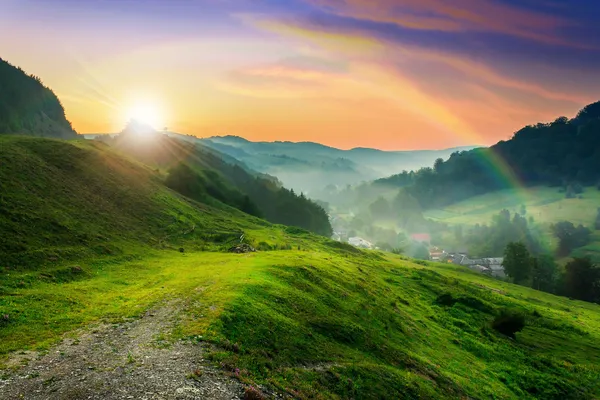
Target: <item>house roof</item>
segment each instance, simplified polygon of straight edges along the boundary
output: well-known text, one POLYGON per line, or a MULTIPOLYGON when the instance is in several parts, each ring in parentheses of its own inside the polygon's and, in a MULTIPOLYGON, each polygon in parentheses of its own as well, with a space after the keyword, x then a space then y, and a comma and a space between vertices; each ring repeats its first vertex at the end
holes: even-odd
POLYGON ((492 264, 502 264, 504 259, 503 257, 496 257, 494 258, 483 258, 487 263, 492 264))
POLYGON ((425 242, 430 242, 431 238, 429 234, 425 233, 416 233, 410 235, 410 238, 416 241, 425 242))

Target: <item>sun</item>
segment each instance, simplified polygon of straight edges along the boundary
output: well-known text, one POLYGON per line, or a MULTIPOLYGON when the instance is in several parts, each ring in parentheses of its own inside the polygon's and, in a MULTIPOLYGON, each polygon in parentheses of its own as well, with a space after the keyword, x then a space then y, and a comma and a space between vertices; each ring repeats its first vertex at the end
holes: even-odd
POLYGON ((127 112, 127 119, 130 121, 135 121, 150 126, 155 129, 161 129, 164 124, 164 121, 161 108, 155 103, 148 101, 140 101, 142 102, 137 102, 132 105, 127 112))

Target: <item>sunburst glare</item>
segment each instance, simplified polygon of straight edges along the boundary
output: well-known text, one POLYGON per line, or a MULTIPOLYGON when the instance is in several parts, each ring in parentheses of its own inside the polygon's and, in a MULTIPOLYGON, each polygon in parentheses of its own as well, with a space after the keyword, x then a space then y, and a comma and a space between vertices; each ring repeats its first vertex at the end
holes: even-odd
POLYGON ((164 124, 164 117, 162 108, 155 102, 147 100, 134 102, 127 111, 126 116, 127 120, 132 121, 150 126, 155 129, 161 129, 164 124))

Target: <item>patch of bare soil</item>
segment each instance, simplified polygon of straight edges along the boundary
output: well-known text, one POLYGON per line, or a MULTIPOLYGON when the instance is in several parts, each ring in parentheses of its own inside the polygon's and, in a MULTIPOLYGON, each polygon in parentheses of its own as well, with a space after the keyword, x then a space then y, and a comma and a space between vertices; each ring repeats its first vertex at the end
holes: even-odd
POLYGON ((186 341, 170 343, 163 340, 161 335, 168 334, 177 321, 177 309, 174 303, 149 311, 143 317, 120 324, 103 324, 81 330, 66 338, 46 353, 28 352, 14 355, 9 362, 13 367, 0 372, 0 399, 55 400, 84 399, 104 400, 123 399, 150 400, 241 399, 245 390, 241 383, 214 368, 203 358, 204 346, 186 341))

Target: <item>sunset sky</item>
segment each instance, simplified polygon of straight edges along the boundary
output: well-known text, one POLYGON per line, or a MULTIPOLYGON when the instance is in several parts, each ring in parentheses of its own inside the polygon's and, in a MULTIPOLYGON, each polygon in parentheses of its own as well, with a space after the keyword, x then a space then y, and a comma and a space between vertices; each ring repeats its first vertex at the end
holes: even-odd
POLYGON ((583 106, 600 98, 600 0, 169 0, 0 0, 0 57, 39 77, 58 94, 75 129, 80 133, 117 132, 140 107, 158 127, 201 137, 230 134, 253 140, 315 141, 340 148, 371 147, 391 150, 450 147, 473 144, 488 145, 511 136, 514 131, 527 124, 550 121, 561 115, 572 116, 583 106))

